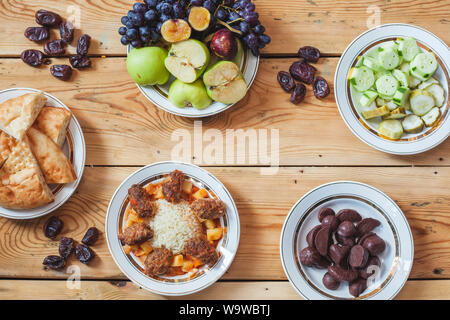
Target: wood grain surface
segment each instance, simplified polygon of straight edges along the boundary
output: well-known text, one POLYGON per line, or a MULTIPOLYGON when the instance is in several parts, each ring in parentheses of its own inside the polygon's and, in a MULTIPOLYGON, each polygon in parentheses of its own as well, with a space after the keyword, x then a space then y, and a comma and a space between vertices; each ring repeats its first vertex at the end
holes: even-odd
MULTIPOLYGON (((165 300, 186 299, 186 297, 164 297, 147 292, 128 281, 82 281, 79 288, 67 289, 66 281, 24 280, 0 280, 0 300, 8 300, 17 297, 27 300, 104 300, 165 300), (35 296, 38 291, 40 296, 35 296)), ((246 281, 228 281, 217 283, 199 293, 188 296, 189 300, 209 300, 213 299, 226 300, 302 300, 287 281, 260 281, 256 282, 246 281)), ((407 282, 395 300, 409 300, 413 299, 434 300, 448 300, 450 295, 450 280, 413 280, 407 282)))
MULTIPOLYGON (((448 43, 450 39, 448 31, 450 24, 450 7, 447 1, 425 0, 402 0, 388 1, 382 0, 360 1, 342 0, 338 1, 330 0, 306 0, 302 1, 294 0, 275 1, 271 0, 255 0, 261 22, 265 25, 268 34, 272 36, 273 41, 262 53, 272 55, 295 54, 299 47, 306 45, 317 46, 324 54, 339 55, 355 37, 372 26, 374 15, 379 15, 379 24, 398 22, 414 24, 428 29, 448 43)), ((23 50, 31 48, 41 48, 26 39, 23 34, 26 27, 35 25, 34 12, 42 8, 55 11, 65 18, 69 18, 78 11, 79 15, 80 29, 76 35, 76 40, 81 33, 88 33, 95 39, 89 54, 100 55, 125 55, 125 49, 120 43, 120 37, 117 32, 120 25, 120 18, 131 9, 133 1, 113 0, 109 1, 97 0, 73 0, 59 1, 37 0, 31 2, 24 0, 1 0, 0 15, 0 34, 9 35, 0 41, 0 56, 19 56, 23 50)), ((54 39, 60 35, 54 30, 54 39)), ((75 52, 73 45, 68 52, 75 52)))
MULTIPOLYGON (((51 77, 47 66, 37 69, 28 66, 18 59, 0 59, 0 88, 29 87, 40 89, 53 94, 64 102, 71 109, 83 128, 87 146, 87 165, 145 165, 153 162, 173 159, 172 152, 179 140, 170 140, 176 129, 186 130, 194 141, 194 120, 171 115, 157 108, 140 93, 126 71, 124 58, 93 59, 93 70, 75 71, 73 78, 70 82, 64 82, 51 77)), ((342 119, 334 101, 333 91, 324 101, 316 99, 309 85, 306 100, 297 106, 289 102, 289 95, 280 88, 276 78, 277 71, 288 70, 290 65, 296 59, 262 59, 256 79, 245 99, 232 108, 218 115, 202 119, 203 133, 209 129, 219 130, 224 138, 227 129, 241 129, 247 131, 264 129, 270 138, 272 129, 279 130, 279 165, 352 166, 371 166, 450 165, 450 140, 445 141, 441 146, 423 154, 403 157, 386 154, 369 147, 353 135, 342 119)), ((327 58, 319 61, 317 65, 321 75, 333 86, 334 72, 338 58, 327 58)), ((264 164, 251 154, 245 161, 244 165, 252 166, 264 164)), ((209 164, 196 158, 195 163, 201 165, 209 164)), ((68 59, 53 59, 58 63, 68 59)), ((226 165, 224 161, 213 165, 226 165)), ((225 159, 222 155, 219 160, 225 159)))
MULTIPOLYGON (((259 168, 215 168, 207 168, 224 183, 234 198, 238 208, 241 222, 241 238, 238 252, 234 262, 223 279, 244 280, 286 280, 281 264, 279 252, 279 241, 281 229, 289 210, 301 196, 311 189, 324 183, 340 180, 355 180, 370 184, 386 193, 396 201, 404 212, 412 229, 415 245, 415 260, 410 277, 414 279, 447 279, 450 275, 450 199, 447 186, 450 178, 450 168, 325 168, 303 167, 281 168, 277 175, 269 176, 261 176, 259 168)), ((47 271, 43 269, 42 261, 45 256, 57 253, 58 242, 45 239, 42 229, 47 217, 22 222, 0 219, 0 278, 68 278, 66 272, 47 271)), ((87 229, 93 225, 104 231, 105 214, 110 199, 119 183, 138 168, 93 168, 87 167, 81 184, 75 195, 56 214, 66 223, 61 236, 68 236, 80 241, 87 229)), ((125 279, 111 258, 104 235, 93 248, 98 257, 90 266, 84 266, 73 257, 68 264, 80 265, 82 279, 125 279)))

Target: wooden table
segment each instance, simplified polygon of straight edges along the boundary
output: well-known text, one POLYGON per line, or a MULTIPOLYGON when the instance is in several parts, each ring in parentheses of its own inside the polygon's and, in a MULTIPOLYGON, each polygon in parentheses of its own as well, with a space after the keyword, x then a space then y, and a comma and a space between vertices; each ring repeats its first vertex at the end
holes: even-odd
MULTIPOLYGON (((450 299, 450 139, 430 152, 414 156, 402 157, 385 154, 370 148, 353 136, 340 117, 332 94, 323 101, 316 100, 309 88, 305 101, 299 106, 292 105, 277 83, 276 72, 286 70, 295 59, 298 48, 305 45, 318 46, 325 56, 318 64, 319 73, 332 84, 339 56, 352 39, 367 29, 366 21, 374 10, 370 5, 379 8, 381 23, 397 22, 412 23, 428 29, 450 44, 450 1, 420 0, 365 1, 297 0, 256 0, 257 10, 273 41, 263 52, 258 75, 246 98, 236 106, 216 116, 203 119, 203 130, 214 128, 225 134, 225 129, 278 129, 280 138, 280 169, 277 175, 261 176, 259 165, 248 162, 243 165, 206 165, 229 189, 238 205, 242 228, 240 246, 235 261, 223 279, 207 290, 189 297, 193 299, 300 299, 286 279, 279 257, 279 242, 281 227, 292 205, 310 189, 324 183, 337 180, 354 180, 367 183, 385 192, 397 202, 406 215, 413 231, 415 244, 415 259, 409 281, 399 295, 399 299, 450 299)), ((134 1, 116 0, 58 0, 1 0, 0 15, 0 88, 27 87, 42 89, 56 96, 69 106, 82 125, 87 145, 86 167, 82 181, 75 195, 55 213, 65 221, 64 234, 79 240, 91 225, 104 230, 105 213, 111 196, 122 180, 143 165, 171 159, 171 152, 176 142, 171 141, 172 131, 182 128, 192 133, 195 121, 171 115, 158 109, 145 99, 127 74, 125 63, 125 48, 120 44, 117 32, 121 16, 128 11, 134 1), (38 47, 23 37, 25 27, 34 25, 34 12, 41 8, 55 11, 67 18, 67 11, 79 8, 82 33, 89 33, 94 39, 91 50, 93 70, 76 71, 70 83, 52 78, 47 67, 35 69, 24 64, 19 57, 23 49, 38 47)), ((57 243, 45 239, 42 230, 46 217, 29 221, 0 220, 0 299, 165 299, 140 289, 126 279, 111 258, 104 237, 93 247, 98 256, 92 265, 86 267, 75 261, 69 262, 81 268, 82 280, 80 289, 67 289, 65 280, 69 275, 64 272, 44 271, 42 261, 45 256, 57 253, 57 243)), ((67 63, 67 58, 52 61, 67 63)))

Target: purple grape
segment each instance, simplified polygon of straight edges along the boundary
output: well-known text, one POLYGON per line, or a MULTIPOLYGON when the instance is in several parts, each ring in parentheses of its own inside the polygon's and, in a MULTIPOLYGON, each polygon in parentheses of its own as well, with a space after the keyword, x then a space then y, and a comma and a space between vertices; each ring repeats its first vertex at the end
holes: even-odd
POLYGON ((258 13, 254 12, 249 12, 244 15, 245 22, 246 21, 252 26, 256 25, 258 23, 258 19, 259 17, 258 13))
POLYGON ((223 21, 226 21, 229 17, 229 13, 225 9, 221 8, 217 10, 216 16, 217 18, 223 21))
POLYGON ((211 0, 206 0, 205 2, 204 0, 203 7, 205 8, 212 13, 214 13, 214 12, 216 8, 216 6, 214 4, 211 0))
POLYGON ((130 41, 126 36, 127 35, 125 35, 121 37, 121 42, 123 45, 127 45, 131 42, 130 41))
POLYGON ((153 8, 158 4, 158 0, 144 0, 144 1, 147 5, 149 8, 153 8))
POLYGON ((191 5, 194 6, 202 6, 203 4, 203 0, 191 0, 191 5))
POLYGON ((123 26, 119 28, 118 33, 121 35, 125 35, 127 31, 127 28, 123 26))
POLYGON ((131 45, 135 48, 139 48, 142 47, 142 43, 140 39, 136 39, 131 41, 131 45))
POLYGON ((151 37, 153 40, 153 41, 157 42, 161 39, 161 35, 157 30, 153 29, 151 31, 151 37))
POLYGON ((258 43, 258 37, 253 33, 249 33, 244 39, 246 42, 249 48, 252 48, 257 47, 258 43))
POLYGON ((268 44, 271 42, 271 38, 267 35, 263 34, 264 35, 260 35, 259 38, 260 41, 267 45, 268 44))
POLYGON ((149 26, 142 26, 140 27, 139 28, 139 34, 142 36, 148 36, 148 38, 151 34, 151 30, 149 26))
POLYGON ((247 34, 249 32, 250 28, 247 22, 243 21, 241 21, 239 27, 240 25, 240 30, 245 34, 247 34))
POLYGON ((130 19, 125 26, 129 29, 134 28, 134 25, 132 21, 130 19))
POLYGON ((224 0, 223 3, 223 5, 228 7, 232 7, 234 3, 234 0, 224 0))
POLYGON ((133 5, 133 9, 135 12, 139 12, 144 13, 148 9, 147 5, 143 3, 138 2, 133 5))
POLYGON ((183 6, 179 3, 175 3, 172 8, 173 12, 175 18, 180 19, 185 17, 185 12, 183 6))
POLYGON ((153 9, 151 9, 147 11, 144 15, 144 19, 149 22, 156 20, 158 16, 157 12, 153 9))
POLYGON ((127 25, 127 24, 129 20, 130 19, 126 16, 124 16, 121 18, 121 22, 123 25, 127 25))
POLYGON ((229 16, 229 21, 234 21, 238 19, 240 19, 240 15, 236 12, 232 11, 229 16))
POLYGON ((170 16, 165 14, 161 14, 160 19, 161 22, 164 22, 172 18, 170 16))
POLYGON ((255 11, 255 5, 253 3, 249 3, 245 8, 246 13, 247 12, 251 12, 255 11))
POLYGON ((163 6, 162 4, 160 11, 161 9, 161 13, 166 15, 170 15, 172 11, 172 7, 171 5, 167 3, 163 3, 163 6))
POLYGON ((127 38, 131 40, 133 40, 137 38, 138 36, 138 31, 135 29, 128 29, 126 33, 127 38))
POLYGON ((260 24, 259 24, 255 26, 254 31, 257 34, 263 34, 265 31, 265 27, 260 24))

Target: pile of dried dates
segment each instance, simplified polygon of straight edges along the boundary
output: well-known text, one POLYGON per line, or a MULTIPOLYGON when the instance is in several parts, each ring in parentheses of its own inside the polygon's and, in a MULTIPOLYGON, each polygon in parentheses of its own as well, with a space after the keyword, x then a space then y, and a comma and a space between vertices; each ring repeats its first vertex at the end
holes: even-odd
MULTIPOLYGON (((66 264, 66 262, 74 251, 78 260, 87 265, 96 255, 90 247, 98 240, 99 235, 99 231, 96 227, 92 227, 87 230, 80 244, 77 244, 74 239, 67 237, 61 237, 59 244, 59 255, 51 255, 44 258, 43 265, 50 269, 57 270, 61 270, 66 264)), ((44 232, 45 236, 53 240, 60 234, 63 228, 64 224, 61 219, 55 216, 51 216, 44 225, 44 232)))
POLYGON ((322 99, 328 96, 330 92, 329 86, 326 80, 322 77, 316 75, 317 69, 308 63, 317 63, 320 57, 320 51, 316 48, 310 46, 306 46, 299 49, 298 54, 304 60, 295 62, 290 67, 289 72, 281 71, 278 74, 277 78, 280 85, 287 93, 291 93, 290 101, 294 104, 298 104, 303 101, 306 94, 306 87, 303 83, 308 84, 312 84, 314 93, 317 98, 322 99), (299 83, 295 83, 294 79, 300 82, 299 83))
POLYGON ((304 266, 322 269, 328 269, 322 280, 325 287, 331 290, 337 290, 341 282, 349 282, 349 293, 357 298, 367 289, 367 279, 381 269, 381 262, 378 257, 386 248, 386 242, 371 231, 380 225, 380 221, 370 218, 363 219, 357 211, 350 209, 342 209, 336 215, 333 209, 326 207, 319 210, 318 219, 321 224, 313 228, 306 236, 308 247, 300 251, 300 261, 304 266))
MULTIPOLYGON (((43 64, 50 64, 46 57, 59 57, 66 53, 66 46, 73 42, 75 29, 72 23, 68 21, 64 21, 59 14, 42 9, 37 11, 35 15, 36 21, 41 27, 30 27, 25 30, 24 34, 27 39, 39 43, 44 43, 44 53, 38 50, 30 49, 23 51, 20 58, 27 64, 34 67, 39 67, 43 64), (50 28, 59 28, 59 31, 61 39, 57 39, 50 41, 50 28)), ((53 65, 50 69, 51 74, 58 79, 66 81, 71 78, 73 71, 72 67, 79 69, 91 67, 91 61, 87 55, 91 40, 90 36, 85 34, 80 37, 77 44, 77 55, 73 55, 69 57, 69 61, 72 66, 66 65, 53 65)))

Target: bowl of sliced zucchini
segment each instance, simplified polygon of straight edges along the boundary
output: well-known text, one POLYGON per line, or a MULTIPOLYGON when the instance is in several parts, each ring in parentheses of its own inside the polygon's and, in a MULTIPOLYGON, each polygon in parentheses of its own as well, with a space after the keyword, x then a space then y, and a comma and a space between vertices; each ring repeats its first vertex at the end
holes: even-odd
POLYGON ((448 46, 441 40, 430 32, 416 26, 401 24, 388 24, 367 31, 354 40, 345 51, 338 64, 335 77, 335 97, 342 117, 353 133, 364 142, 377 149, 392 154, 407 155, 420 153, 435 147, 445 140, 450 133, 449 98, 450 51, 448 46))

